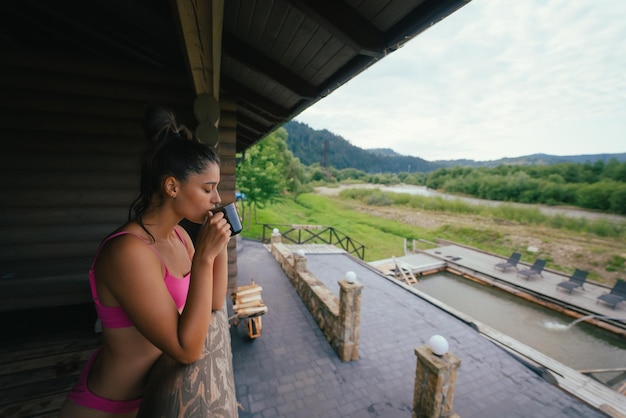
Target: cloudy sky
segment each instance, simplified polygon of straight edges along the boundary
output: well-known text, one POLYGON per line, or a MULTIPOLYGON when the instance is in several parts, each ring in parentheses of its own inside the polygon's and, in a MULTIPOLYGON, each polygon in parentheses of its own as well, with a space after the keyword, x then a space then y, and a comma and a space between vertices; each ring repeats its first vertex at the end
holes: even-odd
POLYGON ((472 0, 469 4, 421 34, 295 118, 315 129, 326 129, 362 148, 391 148, 400 154, 416 156, 429 160, 460 159, 490 160, 539 153, 567 155, 626 152, 626 0, 472 0))

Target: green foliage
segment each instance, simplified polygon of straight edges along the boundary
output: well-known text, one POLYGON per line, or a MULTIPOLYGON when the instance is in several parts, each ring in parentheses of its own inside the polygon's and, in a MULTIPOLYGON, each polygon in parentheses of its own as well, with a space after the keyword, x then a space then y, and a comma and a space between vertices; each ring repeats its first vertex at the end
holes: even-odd
POLYGON ((366 189, 352 188, 343 190, 339 194, 340 198, 357 200, 367 204, 378 205, 382 202, 393 205, 402 206, 428 211, 464 214, 472 214, 525 224, 544 225, 549 227, 582 233, 589 233, 601 237, 626 238, 626 224, 608 221, 604 219, 592 221, 585 218, 568 217, 560 215, 547 215, 543 213, 536 207, 525 207, 503 204, 495 206, 481 205, 476 205, 464 202, 458 199, 444 199, 440 197, 430 197, 400 193, 383 192, 379 189, 366 189))
MULTIPOLYGON (((403 254, 404 239, 410 241, 419 239, 433 242, 440 238, 468 245, 505 256, 509 255, 511 246, 506 237, 496 229, 459 227, 447 224, 434 229, 428 229, 387 219, 365 212, 353 210, 352 198, 363 201, 373 196, 377 196, 382 192, 369 189, 349 189, 341 192, 339 199, 313 194, 300 194, 296 200, 285 199, 269 204, 264 208, 258 210, 258 223, 252 224, 241 233, 247 238, 260 239, 263 233, 263 223, 286 229, 292 224, 310 224, 332 226, 342 233, 365 246, 365 261, 379 260, 403 254)), ((531 223, 552 228, 560 228, 584 234, 594 233, 601 236, 626 238, 626 226, 607 222, 593 222, 588 220, 561 216, 546 216, 534 208, 519 208, 512 205, 503 205, 498 207, 472 206, 459 201, 451 201, 443 199, 391 193, 389 197, 395 206, 401 202, 409 208, 420 205, 431 210, 449 211, 453 213, 476 213, 482 216, 493 216, 508 222, 518 222, 525 225, 531 223), (433 201, 430 205, 424 202, 429 200, 433 201)), ((626 271, 625 258, 620 255, 614 255, 603 267, 608 271, 626 271)), ((548 260, 552 260, 549 253, 529 253, 523 248, 515 248, 526 257, 534 258, 540 256, 548 260)), ((428 248, 426 244, 418 244, 421 248, 428 248)), ((564 267, 552 265, 556 269, 564 267)))
POLYGON ((608 210, 610 207, 610 200, 612 192, 612 184, 606 181, 602 181, 594 184, 584 184, 579 188, 578 197, 578 202, 581 207, 592 209, 596 209, 604 211, 608 210))
POLYGON ((291 121, 283 125, 289 134, 287 142, 294 155, 298 156, 304 165, 319 164, 323 167, 333 167, 338 170, 353 168, 370 174, 391 172, 396 173, 403 171, 418 172, 425 172, 432 171, 442 165, 430 162, 417 157, 405 156, 364 150, 351 144, 345 139, 326 130, 316 131, 305 124, 294 121, 291 121))
POLYGON ((286 191, 296 196, 304 190, 309 190, 309 187, 304 185, 306 183, 304 166, 293 155, 286 145, 287 132, 280 128, 247 150, 236 170, 237 188, 247 196, 243 204, 253 209, 262 208, 268 203, 274 203, 284 196, 286 191))
POLYGON ((610 200, 610 212, 622 215, 626 215, 626 183, 620 183, 616 184, 611 194, 610 200))
POLYGON ((459 227, 445 225, 436 229, 437 236, 446 239, 454 240, 454 241, 477 247, 483 247, 487 245, 491 246, 495 243, 500 243, 502 240, 502 234, 493 230, 459 227))
MULTIPOLYGON (((584 156, 578 156, 579 162, 565 162, 565 158, 576 159, 576 157, 562 157, 562 162, 556 162, 560 157, 539 154, 527 157, 528 162, 521 159, 502 159, 511 163, 491 167, 471 165, 471 161, 460 161, 468 165, 462 166, 449 161, 427 166, 418 161, 396 163, 402 156, 388 149, 363 150, 326 130, 320 131, 314 130, 302 123, 291 121, 277 134, 296 155, 302 156, 305 166, 292 156, 290 160, 299 162, 288 170, 288 181, 286 188, 295 194, 311 191, 314 186, 322 185, 331 186, 340 183, 364 183, 386 185, 404 184, 419 185, 453 194, 472 196, 482 199, 533 204, 568 205, 622 215, 626 215, 626 163, 604 155, 598 155, 596 161, 583 160, 584 156), (390 165, 392 158, 395 162, 390 165)), ((380 205, 389 204, 387 199, 380 196, 368 197, 370 204, 380 205)), ((626 155, 614 154, 623 160, 626 155)), ((555 224, 567 224, 559 219, 555 224)), ((414 202, 418 206, 424 203, 414 202)))
POLYGON ((392 200, 388 194, 383 193, 379 191, 378 192, 374 192, 365 198, 364 201, 366 204, 376 206, 388 206, 392 204, 392 200))
POLYGON ((606 266, 605 269, 610 272, 620 271, 624 271, 626 268, 626 260, 623 256, 614 255, 610 260, 606 266))
POLYGON ((364 245, 366 260, 375 260, 388 257, 388 254, 403 255, 403 237, 409 235, 416 237, 431 236, 420 228, 406 226, 400 223, 383 219, 367 214, 355 212, 343 206, 337 201, 327 197, 313 194, 302 194, 295 200, 283 200, 275 203, 269 204, 264 208, 258 210, 258 222, 245 229, 242 233, 247 238, 260 239, 263 232, 261 223, 266 223, 274 226, 294 224, 312 224, 330 226, 347 235, 354 240, 364 245))
POLYGON ((550 165, 522 166, 501 165, 494 168, 475 168, 465 167, 443 168, 428 174, 425 181, 427 187, 447 192, 468 195, 483 199, 534 204, 563 205, 570 205, 617 214, 626 214, 626 162, 621 163, 613 158, 606 163, 599 161, 584 164, 564 163, 550 165))

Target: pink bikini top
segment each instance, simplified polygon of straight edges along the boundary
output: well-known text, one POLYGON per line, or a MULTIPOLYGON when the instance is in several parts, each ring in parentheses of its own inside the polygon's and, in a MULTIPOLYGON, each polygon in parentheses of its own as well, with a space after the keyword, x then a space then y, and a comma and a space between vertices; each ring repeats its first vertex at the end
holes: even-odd
MULTIPOLYGON (((97 295, 94 268, 97 257, 103 245, 109 240, 115 237, 125 234, 131 234, 143 239, 137 235, 126 231, 122 231, 111 235, 104 240, 100 246, 97 252, 89 272, 89 278, 92 296, 94 301, 98 318, 100 319, 103 327, 110 328, 124 328, 134 326, 132 322, 124 310, 120 306, 114 307, 102 305, 97 295)), ((175 277, 170 274, 162 258, 153 245, 149 245, 161 260, 165 269, 164 282, 171 296, 179 310, 183 308, 185 304, 189 287, 190 273, 182 278, 175 277)), ((181 241, 186 248, 188 248, 184 240, 176 228, 174 230, 181 241)))

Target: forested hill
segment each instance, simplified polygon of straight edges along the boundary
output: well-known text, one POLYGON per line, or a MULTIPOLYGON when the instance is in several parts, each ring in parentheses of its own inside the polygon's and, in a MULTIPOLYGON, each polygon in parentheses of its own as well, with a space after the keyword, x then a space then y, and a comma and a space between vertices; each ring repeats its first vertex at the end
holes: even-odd
POLYGON ((314 130, 307 125, 296 121, 290 121, 283 126, 288 131, 287 144, 292 153, 305 165, 310 165, 317 163, 323 166, 331 166, 337 169, 354 168, 367 173, 431 172, 446 165, 433 163, 420 158, 400 155, 390 150, 386 153, 367 150, 352 145, 345 139, 326 130, 314 130))
POLYGON ((337 169, 353 168, 370 173, 430 172, 440 168, 457 166, 480 167, 495 167, 502 164, 511 165, 525 165, 554 164, 566 162, 577 163, 583 163, 601 161, 606 162, 613 158, 620 162, 626 162, 626 153, 561 156, 542 154, 535 154, 526 156, 487 161, 463 160, 448 160, 428 161, 421 158, 401 155, 389 148, 363 149, 351 144, 345 139, 327 130, 315 130, 303 123, 295 121, 290 121, 283 126, 288 132, 287 144, 292 153, 305 165, 311 165, 317 163, 323 166, 331 166, 337 169))

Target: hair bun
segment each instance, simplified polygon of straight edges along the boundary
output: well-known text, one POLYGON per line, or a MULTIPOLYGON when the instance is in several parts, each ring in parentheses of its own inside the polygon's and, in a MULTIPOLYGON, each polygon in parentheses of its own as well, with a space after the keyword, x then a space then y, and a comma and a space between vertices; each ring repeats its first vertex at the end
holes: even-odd
POLYGON ((183 125, 178 125, 174 113, 169 109, 157 106, 148 108, 145 112, 142 125, 145 136, 151 146, 159 147, 165 142, 169 140, 182 138, 187 139, 192 139, 192 134, 190 130, 183 125))

